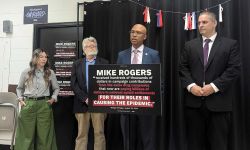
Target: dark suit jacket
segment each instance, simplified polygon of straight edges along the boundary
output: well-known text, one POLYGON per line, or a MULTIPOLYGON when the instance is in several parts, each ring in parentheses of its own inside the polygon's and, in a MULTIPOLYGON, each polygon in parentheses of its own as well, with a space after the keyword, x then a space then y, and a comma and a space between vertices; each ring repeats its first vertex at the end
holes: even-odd
POLYGON ((235 86, 233 84, 235 80, 239 75, 241 62, 240 61, 240 52, 237 46, 237 41, 226 38, 220 37, 217 35, 212 47, 210 53, 207 65, 205 67, 205 72, 204 74, 203 55, 203 45, 201 37, 197 38, 186 43, 184 51, 180 61, 179 70, 182 87, 186 89, 191 83, 195 83, 202 87, 204 79, 205 77, 205 83, 208 84, 212 82, 220 91, 207 97, 199 97, 195 96, 191 93, 185 90, 185 102, 187 106, 196 108, 201 106, 201 101, 204 99, 209 110, 214 111, 232 111, 232 101, 235 95, 234 96, 235 91, 234 90, 235 86))
MULTIPOLYGON (((157 51, 152 49, 145 46, 144 45, 142 60, 142 64, 159 64, 160 62, 159 52, 157 51)), ((117 64, 131 64, 131 48, 124 50, 120 52, 119 51, 117 62, 117 64)))
MULTIPOLYGON (((74 113, 86 112, 88 111, 88 107, 85 101, 88 97, 86 83, 86 77, 85 72, 86 68, 86 64, 85 57, 74 62, 72 69, 71 78, 71 86, 73 90, 75 95, 74 98, 74 105, 73 109, 74 113)), ((102 58, 98 57, 97 57, 95 61, 95 64, 108 64, 108 61, 102 58)))

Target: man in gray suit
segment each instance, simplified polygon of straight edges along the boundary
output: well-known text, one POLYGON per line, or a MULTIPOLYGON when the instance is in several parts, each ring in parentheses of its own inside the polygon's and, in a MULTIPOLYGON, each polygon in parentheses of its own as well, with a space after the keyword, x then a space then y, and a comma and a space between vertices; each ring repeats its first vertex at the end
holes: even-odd
MULTIPOLYGON (((135 24, 132 28, 130 32, 130 41, 132 45, 131 47, 127 49, 120 52, 118 56, 117 63, 118 64, 158 64, 160 63, 160 59, 158 51, 154 50, 143 45, 143 41, 146 39, 147 31, 144 25, 139 24, 135 24)), ((155 116, 145 115, 121 115, 121 126, 123 137, 124 146, 124 150, 134 150, 136 146, 136 142, 130 140, 137 135, 130 135, 130 129, 131 125, 130 120, 132 118, 138 122, 135 126, 136 126, 138 130, 134 130, 137 131, 139 130, 140 134, 138 135, 141 139, 143 145, 143 149, 141 150, 156 150, 155 139, 155 126, 156 120, 155 116)))

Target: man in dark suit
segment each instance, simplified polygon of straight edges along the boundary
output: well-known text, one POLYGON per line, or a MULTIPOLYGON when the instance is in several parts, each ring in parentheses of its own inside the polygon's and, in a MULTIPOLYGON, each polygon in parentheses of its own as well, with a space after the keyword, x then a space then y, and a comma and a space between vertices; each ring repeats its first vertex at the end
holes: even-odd
MULTIPOLYGON (((121 115, 121 126, 123 137, 124 146, 124 150, 134 150, 136 146, 135 142, 130 140, 135 138, 136 136, 134 132, 133 135, 130 135, 131 128, 132 126, 136 126, 137 128, 138 129, 134 131, 139 131, 140 135, 138 135, 140 138, 142 142, 143 146, 143 150, 156 150, 155 145, 155 130, 156 130, 155 126, 156 120, 154 116, 146 115, 121 115), (131 125, 131 122, 130 122, 132 118, 137 121, 136 125, 131 125)), ((160 59, 158 51, 154 50, 143 45, 143 41, 147 38, 146 37, 147 32, 146 27, 140 24, 135 24, 132 28, 130 32, 130 40, 132 45, 130 48, 120 52, 118 56, 117 63, 118 64, 155 64, 160 63, 160 59)))
POLYGON ((86 57, 82 59, 77 60, 73 65, 72 70, 71 82, 71 86, 73 90, 75 95, 74 98, 74 110, 73 108, 78 124, 78 135, 76 139, 76 143, 75 150, 87 150, 88 136, 90 121, 91 119, 94 130, 94 150, 104 150, 106 149, 106 145, 104 133, 104 122, 106 117, 106 113, 89 113, 88 110, 88 67, 89 65, 100 64, 108 64, 108 61, 102 58, 98 57, 97 56, 98 51, 97 46, 97 42, 95 38, 93 37, 89 37, 84 39, 82 43, 83 51, 86 57))
POLYGON ((235 87, 234 82, 239 76, 241 62, 240 61, 240 53, 235 40, 221 37, 216 32, 217 21, 214 13, 207 11, 205 11, 200 14, 198 21, 198 25, 201 36, 186 43, 180 63, 179 67, 179 71, 182 87, 185 89, 184 94, 186 109, 185 113, 187 125, 187 134, 188 150, 202 150, 206 149, 215 150, 228 150, 228 145, 231 122, 232 102, 235 97, 235 87))

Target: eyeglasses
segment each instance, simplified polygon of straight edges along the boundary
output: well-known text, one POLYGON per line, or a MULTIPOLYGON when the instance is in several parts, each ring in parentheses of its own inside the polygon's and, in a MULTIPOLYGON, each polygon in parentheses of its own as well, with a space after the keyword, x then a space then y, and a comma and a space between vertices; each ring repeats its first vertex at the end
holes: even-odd
POLYGON ((85 48, 96 48, 96 45, 86 45, 85 48))
POLYGON ((130 32, 129 30, 130 35, 144 35, 145 33, 138 31, 131 30, 130 32))

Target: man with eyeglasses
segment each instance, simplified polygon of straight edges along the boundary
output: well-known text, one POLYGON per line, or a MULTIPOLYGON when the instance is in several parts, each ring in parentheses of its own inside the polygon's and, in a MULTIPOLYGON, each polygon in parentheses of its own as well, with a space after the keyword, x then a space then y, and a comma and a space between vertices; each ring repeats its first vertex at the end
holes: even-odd
MULTIPOLYGON (((156 130, 155 126, 156 120, 155 116, 145 115, 121 115, 121 127, 123 136, 124 150, 135 150, 137 146, 136 139, 142 142, 143 148, 142 150, 156 150, 155 139, 155 130, 156 130), (136 127, 137 128, 133 131, 138 131, 138 135, 135 133, 130 133, 132 127, 136 127), (139 136, 138 139, 134 137, 139 136), (133 123, 136 122, 136 124, 130 124, 133 123)), ((132 28, 130 32, 130 41, 132 45, 131 47, 125 50, 121 51, 118 55, 117 64, 158 64, 160 63, 160 59, 158 51, 152 49, 147 47, 143 44, 144 40, 146 40, 147 36, 147 31, 145 26, 141 24, 135 24, 132 28)))
POLYGON ((96 64, 108 64, 108 61, 104 59, 97 56, 98 51, 96 38, 92 37, 89 37, 84 39, 82 43, 83 51, 85 57, 78 60, 73 64, 71 78, 71 86, 75 94, 74 99, 74 108, 73 110, 78 123, 78 135, 76 139, 75 150, 87 150, 88 138, 88 134, 90 123, 91 119, 94 130, 94 150, 106 150, 106 145, 104 133, 104 122, 106 117, 106 113, 89 113, 88 110, 88 66, 96 64))

